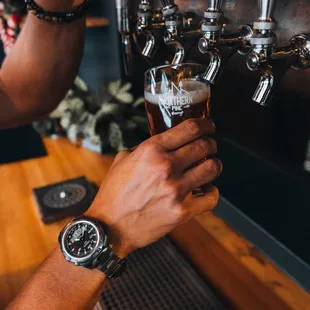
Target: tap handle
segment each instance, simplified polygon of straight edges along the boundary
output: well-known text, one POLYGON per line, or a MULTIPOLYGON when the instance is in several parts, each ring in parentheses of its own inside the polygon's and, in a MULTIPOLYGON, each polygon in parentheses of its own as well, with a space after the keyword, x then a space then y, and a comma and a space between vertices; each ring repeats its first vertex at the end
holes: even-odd
POLYGON ((175 6, 175 4, 174 0, 161 0, 162 6, 165 7, 171 7, 175 6))
POLYGON ((222 0, 209 0, 208 11, 220 11, 221 9, 222 4, 222 0))
POLYGON ((276 0, 259 0, 259 21, 272 22, 274 21, 273 17, 274 11, 276 4, 276 0))
POLYGON ((163 7, 163 11, 162 11, 164 16, 167 17, 172 16, 178 11, 178 7, 175 3, 174 0, 161 0, 162 5, 163 7))

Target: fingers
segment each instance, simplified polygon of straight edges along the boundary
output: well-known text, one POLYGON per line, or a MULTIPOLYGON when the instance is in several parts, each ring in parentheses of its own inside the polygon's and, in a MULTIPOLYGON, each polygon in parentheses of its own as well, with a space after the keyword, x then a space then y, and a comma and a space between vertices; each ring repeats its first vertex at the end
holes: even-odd
POLYGON ((123 159, 129 155, 131 153, 126 151, 122 151, 118 153, 115 158, 112 164, 111 168, 113 167, 123 159))
POLYGON ((183 203, 178 204, 174 205, 171 214, 172 224, 178 224, 183 223, 205 212, 211 211, 217 205, 219 198, 219 192, 217 188, 213 185, 203 186, 204 192, 204 196, 194 197, 192 195, 188 195, 183 203))
POLYGON ((216 153, 217 151, 217 145, 215 140, 211 138, 207 137, 203 137, 190 143, 179 149, 173 153, 173 157, 176 163, 176 165, 180 171, 184 171, 198 162, 216 153))
POLYGON ((191 191, 206 184, 210 183, 220 175, 223 167, 221 161, 217 159, 208 159, 197 166, 188 170, 183 176, 181 181, 186 191, 191 191))
POLYGON ((175 150, 193 141, 198 139, 203 136, 211 134, 215 132, 215 127, 213 121, 208 119, 199 118, 195 119, 189 119, 185 121, 179 125, 161 134, 157 135, 151 138, 158 142, 161 146, 170 151, 175 150))
POLYGON ((219 197, 219 192, 217 188, 215 186, 211 185, 203 186, 204 196, 194 197, 191 195, 188 196, 184 203, 184 207, 188 210, 188 216, 191 218, 199 215, 206 212, 210 211, 215 208, 218 203, 219 197))

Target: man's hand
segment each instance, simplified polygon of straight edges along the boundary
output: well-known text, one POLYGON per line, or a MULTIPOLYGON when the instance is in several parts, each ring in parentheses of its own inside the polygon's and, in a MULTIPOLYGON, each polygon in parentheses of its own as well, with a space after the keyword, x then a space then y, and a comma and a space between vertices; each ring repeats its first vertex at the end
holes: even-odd
MULTIPOLYGON (((211 121, 203 119, 187 120, 180 125, 162 134, 155 136, 143 143, 133 153, 123 152, 118 155, 102 185, 96 198, 86 215, 96 218, 107 224, 109 237, 112 242, 114 252, 123 258, 136 248, 148 245, 168 233, 176 226, 199 214, 212 209, 218 203, 218 192, 216 188, 210 185, 204 186, 205 192, 204 196, 192 198, 184 202, 185 197, 194 189, 210 183, 219 175, 222 169, 221 161, 214 159, 203 160, 216 152, 216 144, 214 140, 205 136, 214 133, 214 126, 211 121)), ((92 309, 102 293, 106 279, 105 274, 96 269, 92 270, 75 265, 65 260, 61 251, 57 248, 40 267, 12 304, 9 309, 92 309)))
POLYGON ((109 236, 118 255, 125 256, 135 249, 145 246, 156 241, 168 233, 179 224, 215 207, 218 201, 218 190, 213 186, 207 185, 221 174, 222 166, 220 161, 216 159, 203 160, 216 153, 217 149, 216 141, 205 136, 213 133, 215 129, 212 121, 204 119, 191 119, 166 132, 151 138, 143 143, 132 153, 124 152, 119 153, 103 183, 97 196, 87 215, 98 219, 107 224, 109 231, 109 236), (183 202, 187 195, 195 188, 205 186, 205 195, 201 197, 196 197, 183 202))

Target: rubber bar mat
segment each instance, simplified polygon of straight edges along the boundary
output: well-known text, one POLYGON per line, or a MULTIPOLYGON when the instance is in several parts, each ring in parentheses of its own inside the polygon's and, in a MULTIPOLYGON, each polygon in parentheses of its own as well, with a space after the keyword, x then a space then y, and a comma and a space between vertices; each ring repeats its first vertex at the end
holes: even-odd
POLYGON ((174 310, 186 309, 193 310, 224 310, 224 308, 216 298, 208 286, 203 281, 192 267, 179 252, 175 245, 166 237, 156 243, 145 248, 135 251, 129 258, 129 266, 125 273, 117 280, 109 282, 103 295, 100 304, 103 309, 108 310, 165 310, 163 309, 174 310))

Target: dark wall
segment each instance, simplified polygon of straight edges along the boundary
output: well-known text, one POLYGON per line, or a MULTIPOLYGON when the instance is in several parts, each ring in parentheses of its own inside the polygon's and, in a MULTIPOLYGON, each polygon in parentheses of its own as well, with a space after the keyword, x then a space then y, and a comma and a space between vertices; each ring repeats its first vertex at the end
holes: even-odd
POLYGON ((104 84, 111 80, 119 79, 121 75, 121 67, 119 49, 119 42, 117 29, 116 16, 114 1, 108 1, 102 0, 100 1, 94 1, 90 14, 97 16, 103 16, 108 18, 110 22, 110 26, 105 28, 92 28, 86 30, 86 37, 84 53, 82 62, 79 73, 93 91, 98 94, 103 84, 104 84))
MULTIPOLYGON (((297 34, 304 33, 310 33, 310 4, 309 0, 278 0, 277 3, 275 13, 275 18, 278 23, 278 28, 277 32, 278 40, 278 46, 287 45, 290 38, 297 34)), ((251 23, 258 18, 258 13, 257 6, 258 0, 223 0, 223 4, 222 9, 225 13, 226 18, 228 18, 229 24, 228 30, 236 30, 239 25, 251 23)), ((282 81, 281 86, 307 96, 310 97, 310 70, 299 72, 294 70, 290 70, 282 81)), ((208 0, 175 0, 181 10, 189 10, 194 11, 202 16, 204 11, 208 6, 208 0)), ((244 67, 244 57, 237 55, 230 62, 228 67, 245 75, 253 75, 244 67)), ((154 0, 154 6, 160 7, 160 0, 154 0)), ((135 6, 140 1, 134 0, 135 6)))
MULTIPOLYGON (((263 108, 254 104, 251 99, 260 78, 258 72, 251 72, 247 69, 244 56, 235 54, 230 60, 219 83, 212 87, 212 101, 213 117, 216 121, 218 132, 258 155, 269 160, 287 170, 289 166, 293 166, 293 170, 301 172, 308 152, 308 140, 310 129, 310 69, 302 71, 289 69, 283 79, 278 79, 279 83, 269 107, 263 108)), ((278 46, 286 45, 291 37, 297 34, 310 31, 310 2, 306 0, 278 0, 275 12, 275 18, 278 23, 278 46)), ((227 30, 232 31, 236 30, 239 25, 255 21, 258 16, 257 4, 259 0, 224 0, 222 9, 229 21, 227 30)), ((208 0, 180 0, 176 2, 181 10, 187 11, 191 10, 202 16, 208 4, 208 0)), ((195 44, 186 55, 186 61, 197 61, 206 65, 210 62, 208 56, 199 53, 195 44)), ((141 57, 137 55, 139 65, 134 80, 139 82, 139 77, 143 76, 142 70, 149 66, 141 57)), ((221 48, 222 55, 228 52, 228 48, 221 48)), ((161 54, 167 55, 167 50, 162 49, 161 54)), ((160 6, 160 1, 154 1, 155 6, 160 6)), ((140 2, 135 0, 135 7, 140 2)), ((140 89, 143 87, 140 80, 140 89)), ((160 52, 155 56, 159 57, 160 52)))

